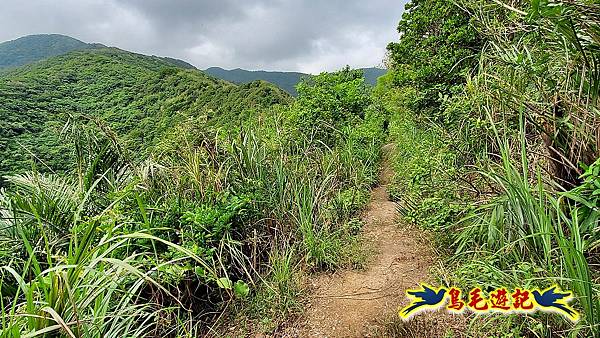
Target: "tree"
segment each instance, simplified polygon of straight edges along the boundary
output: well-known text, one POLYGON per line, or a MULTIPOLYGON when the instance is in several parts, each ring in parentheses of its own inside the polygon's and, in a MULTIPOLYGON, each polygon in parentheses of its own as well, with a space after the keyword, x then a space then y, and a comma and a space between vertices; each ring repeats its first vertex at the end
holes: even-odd
POLYGON ((363 74, 361 70, 353 70, 347 67, 337 72, 331 73, 323 73, 317 76, 303 79, 297 86, 298 96, 296 107, 300 112, 304 121, 313 125, 317 122, 323 122, 327 124, 339 126, 356 118, 363 118, 365 110, 371 102, 369 89, 364 80, 363 74))
POLYGON ((454 87, 465 83, 465 75, 477 65, 477 56, 482 47, 482 42, 475 29, 470 23, 471 16, 449 0, 413 0, 406 6, 406 10, 398 26, 398 31, 401 35, 400 41, 390 43, 387 48, 389 60, 394 73, 394 83, 398 86, 411 86, 417 89, 418 94, 413 107, 415 111, 425 113, 440 107, 440 97, 451 94, 456 91, 454 87))

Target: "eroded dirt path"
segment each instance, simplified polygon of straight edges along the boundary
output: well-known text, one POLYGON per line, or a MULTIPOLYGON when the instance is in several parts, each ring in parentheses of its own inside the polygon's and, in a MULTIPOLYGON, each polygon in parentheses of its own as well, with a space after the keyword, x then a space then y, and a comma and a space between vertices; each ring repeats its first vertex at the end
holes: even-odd
POLYGON ((363 217, 365 222, 364 235, 366 241, 370 242, 375 250, 375 256, 368 264, 365 270, 346 270, 332 274, 317 276, 312 282, 315 289, 310 305, 300 326, 299 337, 373 337, 396 336, 434 337, 443 335, 446 330, 454 325, 456 319, 442 313, 424 314, 411 323, 405 324, 398 319, 398 309, 408 303, 405 294, 406 289, 415 288, 419 282, 432 280, 428 275, 430 268, 435 262, 434 254, 420 232, 416 229, 398 224, 398 217, 395 203, 389 201, 386 186, 390 181, 393 174, 388 163, 384 162, 380 178, 381 184, 372 191, 371 201, 363 217))

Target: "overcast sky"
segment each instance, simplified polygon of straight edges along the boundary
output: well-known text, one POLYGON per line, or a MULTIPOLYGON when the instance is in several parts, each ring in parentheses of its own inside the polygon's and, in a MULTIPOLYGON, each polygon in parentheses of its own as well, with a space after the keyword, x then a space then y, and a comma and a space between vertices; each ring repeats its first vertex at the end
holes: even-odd
POLYGON ((381 66, 387 43, 398 39, 396 28, 407 0, 142 0, 1 0, 0 5, 0 41, 11 40, 21 36, 40 33, 58 33, 72 36, 86 42, 97 42, 141 53, 175 57, 185 60, 202 69, 212 66, 236 68, 296 71, 315 73, 326 70, 335 70, 347 64, 353 67, 381 66))

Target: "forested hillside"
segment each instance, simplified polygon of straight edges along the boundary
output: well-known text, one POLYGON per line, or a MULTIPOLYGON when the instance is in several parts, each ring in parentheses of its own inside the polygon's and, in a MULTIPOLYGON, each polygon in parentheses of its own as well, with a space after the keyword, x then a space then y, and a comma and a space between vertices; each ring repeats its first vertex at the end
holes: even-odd
MULTIPOLYGON (((103 49, 108 47, 98 43, 87 43, 68 36, 57 34, 38 34, 21 37, 17 39, 0 43, 0 71, 18 67, 47 59, 55 56, 64 55, 74 51, 79 51, 91 49, 103 49)), ((166 57, 158 57, 162 60, 182 68, 196 69, 194 66, 182 60, 166 57)))
POLYGON ((191 119, 204 123, 220 120, 233 125, 243 113, 289 102, 289 96, 274 86, 261 81, 239 86, 212 78, 199 71, 180 68, 157 57, 149 57, 114 49, 96 49, 71 53, 0 75, 0 151, 11 156, 3 156, 0 160, 0 176, 31 169, 33 163, 42 171, 62 170, 69 167, 73 159, 72 134, 81 132, 81 128, 106 125, 115 133, 125 149, 136 150, 132 156, 138 158, 145 155, 148 148, 155 146, 166 133, 183 121, 191 119))

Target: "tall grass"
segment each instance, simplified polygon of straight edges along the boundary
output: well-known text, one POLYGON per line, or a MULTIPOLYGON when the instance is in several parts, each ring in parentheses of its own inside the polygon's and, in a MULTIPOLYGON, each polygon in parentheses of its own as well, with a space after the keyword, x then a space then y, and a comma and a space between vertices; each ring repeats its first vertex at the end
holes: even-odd
POLYGON ((225 130, 188 120, 170 131, 152 151, 150 157, 133 159, 125 151, 116 135, 104 124, 97 129, 71 125, 64 126, 63 136, 74 140, 77 163, 71 175, 42 175, 35 172, 10 178, 8 189, 0 194, 0 239, 2 331, 5 336, 57 336, 124 337, 216 334, 212 325, 222 323, 238 304, 269 302, 253 306, 267 310, 247 315, 251 319, 259 313, 270 316, 275 325, 286 315, 297 310, 300 271, 337 268, 354 258, 346 243, 354 243, 358 225, 352 219, 368 198, 368 189, 376 182, 382 138, 381 117, 377 107, 372 107, 338 126, 300 123, 305 112, 296 107, 279 107, 267 112, 252 114, 236 128, 225 130))
POLYGON ((22 244, 24 249, 22 265, 9 263, 1 268, 2 274, 0 285, 2 292, 2 324, 1 335, 7 337, 65 336, 70 337, 102 337, 143 336, 150 332, 159 310, 158 305, 142 301, 142 290, 148 283, 170 294, 155 278, 158 269, 173 262, 164 262, 149 270, 143 260, 149 258, 143 253, 126 254, 128 245, 137 239, 155 240, 180 250, 204 265, 212 276, 216 276, 210 267, 200 258, 175 245, 145 233, 134 233, 116 236, 117 228, 112 228, 99 231, 111 210, 108 208, 90 217, 85 217, 80 213, 86 208, 87 200, 101 179, 97 180, 81 198, 76 198, 75 189, 64 182, 35 174, 30 176, 19 176, 8 180, 24 189, 14 196, 3 195, 3 215, 7 217, 2 220, 3 237, 22 244), (60 197, 70 197, 69 201, 77 201, 79 205, 64 203, 59 206, 53 202, 61 198, 47 199, 58 190, 71 191, 71 195, 63 193, 60 197), (31 226, 38 228, 33 236, 29 231, 31 226), (61 230, 58 237, 56 227, 61 230))
MULTIPOLYGON (((5 264, 2 285, 3 333, 8 336, 21 332, 25 336, 61 334, 68 336, 140 336, 172 331, 173 322, 156 322, 158 317, 170 318, 171 308, 189 309, 189 300, 180 300, 185 282, 207 287, 209 297, 220 289, 225 292, 220 296, 225 302, 234 297, 233 283, 262 281, 261 272, 269 276, 264 287, 254 283, 256 289, 272 290, 281 304, 281 312, 294 306, 298 285, 284 280, 293 274, 291 267, 301 263, 312 268, 332 268, 341 265, 343 244, 346 236, 344 224, 357 209, 342 209, 336 202, 343 191, 351 191, 350 198, 369 187, 377 170, 378 146, 373 138, 362 141, 346 136, 340 144, 330 148, 309 139, 267 143, 252 129, 224 140, 217 135, 202 141, 183 139, 173 155, 164 156, 162 161, 146 161, 130 169, 131 174, 110 178, 98 170, 111 171, 111 166, 98 166, 95 159, 88 168, 84 162, 80 167, 91 171, 80 176, 96 178, 94 183, 78 185, 65 179, 35 174, 9 178, 13 191, 2 195, 5 236, 5 244, 14 243, 21 248, 21 256, 6 253, 2 258, 5 264), (15 258, 24 263, 22 272, 15 269, 15 258), (165 208, 172 199, 176 213, 165 208), (250 229, 238 226, 247 222, 252 222, 250 229), (126 213, 121 209, 126 206, 135 207, 126 213), (283 250, 276 243, 288 243, 283 250), (254 201, 242 196, 254 196, 254 201)), ((182 332, 193 332, 199 323, 194 316, 181 322, 182 332)))
POLYGON ((395 119, 402 132, 392 130, 400 156, 396 159, 397 171, 393 193, 401 202, 401 210, 407 218, 429 229, 438 230, 452 240, 445 245, 452 250, 458 281, 467 285, 544 287, 556 283, 573 290, 576 296, 575 306, 582 312, 582 319, 577 325, 537 314, 530 318, 510 317, 489 320, 499 327, 515 327, 513 333, 521 335, 528 331, 533 335, 600 336, 598 304, 599 299, 598 242, 598 191, 597 164, 593 164, 600 155, 598 139, 598 77, 599 43, 597 31, 600 21, 598 4, 590 1, 460 1, 454 1, 467 12, 485 44, 479 55, 479 64, 466 78, 464 90, 443 101, 438 115, 461 116, 463 121, 432 127, 430 121, 421 121, 422 114, 410 110, 415 99, 415 88, 396 88, 388 91, 386 99, 399 114, 395 119), (464 206, 457 212, 451 212, 453 205, 464 206))
POLYGON ((476 262, 487 261, 496 283, 520 281, 533 285, 556 282, 572 289, 577 297, 577 307, 583 312, 583 320, 573 327, 557 322, 552 323, 569 336, 595 336, 600 335, 598 305, 599 297, 598 272, 594 264, 598 256, 593 243, 597 243, 598 234, 597 201, 593 196, 595 178, 590 178, 591 171, 583 172, 600 154, 597 141, 598 119, 598 38, 596 32, 600 19, 597 4, 584 1, 510 1, 485 1, 479 2, 457 1, 471 14, 480 33, 487 41, 481 55, 478 73, 469 81, 464 102, 479 102, 470 119, 486 119, 488 158, 477 164, 478 172, 485 182, 490 193, 479 196, 480 206, 470 215, 448 229, 455 231, 455 248, 460 256, 472 259, 471 266, 484 266, 476 262))
POLYGON ((485 269, 493 271, 494 280, 478 280, 477 283, 489 283, 494 286, 518 283, 541 287, 557 283, 570 288, 575 294, 578 307, 582 310, 583 320, 574 327, 566 330, 569 336, 577 336, 583 334, 597 335, 600 331, 599 311, 600 307, 600 285, 594 280, 590 265, 590 247, 585 239, 595 238, 598 217, 585 218, 583 225, 579 217, 580 211, 572 203, 583 200, 577 189, 564 193, 557 192, 551 188, 556 185, 545 183, 538 168, 535 179, 530 178, 531 168, 527 159, 526 144, 523 127, 521 128, 518 151, 521 156, 514 156, 507 137, 498 137, 501 157, 498 163, 492 163, 479 173, 498 191, 495 196, 458 223, 446 229, 455 232, 455 248, 459 257, 470 257, 474 262, 465 264, 471 267, 478 265, 475 261, 488 261, 493 263, 485 269), (512 272, 515 266, 523 268, 523 263, 529 264, 534 268, 528 271, 524 269, 515 276, 512 272), (514 163, 515 159, 520 160, 518 168, 514 163))

